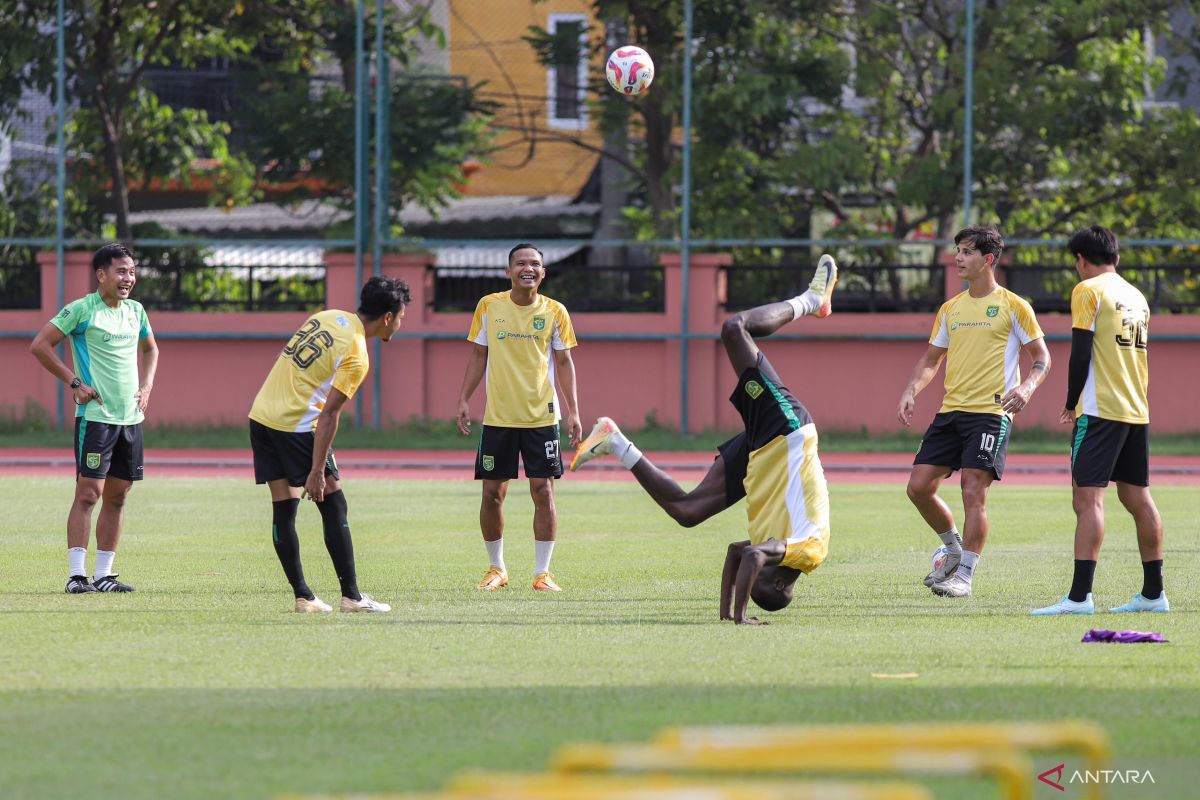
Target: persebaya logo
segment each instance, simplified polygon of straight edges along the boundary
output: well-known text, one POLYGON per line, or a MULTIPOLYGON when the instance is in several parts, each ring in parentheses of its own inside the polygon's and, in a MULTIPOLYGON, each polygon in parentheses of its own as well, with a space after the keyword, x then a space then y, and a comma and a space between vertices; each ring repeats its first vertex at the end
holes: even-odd
POLYGON ((494 457, 489 455, 482 456, 482 466, 485 471, 492 471, 494 468, 494 457))
POLYGON ((99 453, 88 453, 86 456, 86 466, 90 469, 97 470, 100 466, 101 457, 99 453))
POLYGON ((746 393, 753 399, 757 399, 762 394, 764 390, 763 386, 756 381, 751 380, 746 383, 745 388, 746 393))
POLYGON ((543 316, 534 316, 533 319, 533 329, 537 331, 544 331, 546 324, 546 318, 543 316))
POLYGON ((999 306, 993 305, 987 307, 986 312, 986 316, 990 318, 995 318, 998 314, 999 306))

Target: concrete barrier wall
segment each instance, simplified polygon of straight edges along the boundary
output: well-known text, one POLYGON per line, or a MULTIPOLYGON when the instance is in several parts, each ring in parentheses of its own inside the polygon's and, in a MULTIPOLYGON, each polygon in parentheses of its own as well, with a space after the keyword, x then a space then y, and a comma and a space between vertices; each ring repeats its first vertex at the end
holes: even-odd
MULTIPOLYGON (((820 428, 880 432, 899 430, 895 415, 899 394, 926 345, 933 314, 835 314, 826 320, 803 319, 761 345, 791 390, 808 406, 820 428)), ((240 423, 278 351, 307 316, 302 312, 197 313, 190 312, 151 312, 151 321, 160 343, 161 357, 149 418, 151 424, 240 423)), ((604 413, 633 428, 651 416, 663 425, 678 426, 681 416, 682 275, 678 257, 666 257, 666 311, 653 314, 573 314, 580 345, 574 352, 584 425, 604 413)), ((361 396, 364 419, 372 419, 375 380, 380 388, 382 420, 403 422, 413 417, 453 419, 469 346, 466 339, 470 313, 433 313, 425 254, 387 255, 384 272, 407 279, 415 294, 399 336, 381 347, 361 396)), ((723 312, 722 254, 693 255, 688 303, 687 414, 688 430, 737 429, 741 424, 727 400, 735 379, 718 339, 723 312)), ((1159 434, 1200 429, 1194 410, 1200 393, 1200 316, 1161 315, 1151 319, 1151 400, 1153 429, 1159 434)), ((32 335, 57 312, 54 255, 42 255, 42 310, 0 312, 0 358, 6 378, 0 388, 0 411, 20 415, 30 400, 53 415, 58 392, 64 394, 68 418, 74 412, 64 387, 46 373, 27 351, 32 335)), ((1071 323, 1067 315, 1050 314, 1039 317, 1049 342, 1055 368, 1015 427, 1058 427, 1057 417, 1064 401, 1071 323)), ((352 254, 328 254, 328 306, 352 310, 358 303, 352 254)), ((94 289, 89 253, 67 254, 63 295, 70 301, 94 289)), ((919 398, 915 425, 923 429, 937 409, 942 395, 940 374, 919 398)), ((482 415, 483 390, 478 390, 472 406, 477 417, 482 415)), ((948 275, 947 292, 957 292, 960 282, 948 275)))

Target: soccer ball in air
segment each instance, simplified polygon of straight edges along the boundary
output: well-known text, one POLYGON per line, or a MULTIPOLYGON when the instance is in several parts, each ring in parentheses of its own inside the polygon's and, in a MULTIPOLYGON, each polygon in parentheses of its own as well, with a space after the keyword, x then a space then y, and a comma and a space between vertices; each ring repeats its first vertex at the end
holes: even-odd
POLYGON ((629 45, 615 49, 606 60, 606 76, 611 86, 617 91, 626 95, 638 95, 647 90, 654 78, 654 64, 649 54, 640 47, 629 45))
POLYGON ((941 545, 932 553, 932 571, 936 572, 941 569, 948 553, 948 549, 946 545, 941 545))

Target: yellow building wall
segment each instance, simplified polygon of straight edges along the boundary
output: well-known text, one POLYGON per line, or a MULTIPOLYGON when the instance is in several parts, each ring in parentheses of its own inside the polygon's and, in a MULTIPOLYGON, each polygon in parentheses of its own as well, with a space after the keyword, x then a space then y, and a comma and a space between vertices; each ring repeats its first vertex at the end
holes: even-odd
MULTIPOLYGON (((560 139, 567 136, 597 147, 603 144, 593 120, 585 130, 558 130, 550 126, 548 103, 549 87, 547 70, 538 60, 533 49, 524 39, 532 25, 548 30, 551 14, 568 13, 586 14, 589 19, 589 38, 594 38, 597 29, 587 0, 451 0, 447 40, 450 57, 449 72, 467 77, 471 83, 487 82, 480 92, 483 98, 499 104, 495 119, 497 150, 483 168, 470 176, 465 193, 475 196, 577 194, 591 173, 599 157, 595 153, 560 139)), ((603 68, 599 62, 590 67, 593 71, 603 68)))

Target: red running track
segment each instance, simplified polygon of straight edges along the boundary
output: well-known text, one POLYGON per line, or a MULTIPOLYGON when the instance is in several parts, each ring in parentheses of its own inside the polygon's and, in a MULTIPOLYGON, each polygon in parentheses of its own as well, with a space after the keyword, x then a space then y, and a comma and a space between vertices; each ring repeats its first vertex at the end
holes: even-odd
MULTIPOLYGON (((344 479, 472 480, 475 451, 416 450, 335 450, 344 479)), ((228 477, 253 480, 251 455, 248 449, 150 449, 146 450, 146 476, 199 477, 228 477)), ((913 457, 912 453, 829 453, 820 454, 827 478, 832 483, 897 483, 906 481, 913 457)), ((52 475, 70 477, 75 469, 71 451, 55 448, 4 448, 0 450, 0 475, 52 475)), ((1023 485, 1069 485, 1069 459, 1065 454, 1015 454, 1008 457, 1004 483, 1023 485)), ((1151 485, 1200 485, 1200 456, 1160 456, 1151 458, 1151 485)), ((665 452, 648 454, 658 466, 683 482, 699 480, 708 469, 716 452, 665 452)), ((591 462, 578 473, 567 473, 566 480, 632 481, 632 476, 613 459, 605 458, 591 462)))

